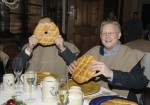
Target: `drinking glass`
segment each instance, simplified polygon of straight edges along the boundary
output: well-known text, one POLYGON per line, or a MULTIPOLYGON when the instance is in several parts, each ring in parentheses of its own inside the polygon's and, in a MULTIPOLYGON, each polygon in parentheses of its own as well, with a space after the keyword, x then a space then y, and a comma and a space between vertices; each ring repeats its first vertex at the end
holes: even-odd
POLYGON ((36 101, 36 99, 32 97, 32 87, 35 83, 35 81, 36 75, 35 77, 36 73, 33 71, 27 71, 26 74, 26 80, 29 85, 29 89, 30 97, 27 99, 26 100, 27 103, 32 103, 36 101))
POLYGON ((17 81, 16 82, 17 87, 16 88, 16 93, 15 91, 14 96, 18 96, 23 94, 23 92, 20 88, 20 75, 22 74, 23 68, 23 62, 21 57, 17 57, 13 59, 12 64, 12 68, 13 70, 17 81))
POLYGON ((69 92, 68 89, 68 80, 67 76, 60 76, 58 83, 58 89, 56 93, 58 105, 67 105, 69 92))

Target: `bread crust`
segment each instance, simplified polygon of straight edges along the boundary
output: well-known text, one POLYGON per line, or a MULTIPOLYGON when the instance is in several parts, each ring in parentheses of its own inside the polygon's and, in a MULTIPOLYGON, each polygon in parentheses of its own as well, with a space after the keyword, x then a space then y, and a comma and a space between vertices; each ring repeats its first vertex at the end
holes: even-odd
POLYGON ((56 37, 60 35, 59 29, 58 28, 54 23, 50 21, 51 20, 47 18, 45 19, 41 19, 36 27, 34 31, 34 35, 36 35, 38 39, 40 44, 46 46, 47 45, 51 45, 55 43, 56 37))
POLYGON ((73 79, 78 83, 83 83, 87 81, 93 77, 95 75, 96 71, 92 72, 92 70, 91 72, 89 68, 92 63, 96 61, 94 57, 95 56, 89 55, 85 55, 81 57, 77 60, 77 63, 76 67, 73 72, 72 75, 73 79))
POLYGON ((106 101, 99 105, 139 105, 136 103, 131 101, 120 99, 114 99, 106 101))

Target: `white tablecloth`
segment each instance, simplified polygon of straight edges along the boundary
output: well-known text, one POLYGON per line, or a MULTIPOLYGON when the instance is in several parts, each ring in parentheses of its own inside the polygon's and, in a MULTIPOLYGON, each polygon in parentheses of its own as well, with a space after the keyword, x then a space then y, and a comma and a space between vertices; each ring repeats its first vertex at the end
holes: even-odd
MULTIPOLYGON (((42 102, 41 88, 39 86, 38 89, 35 93, 34 92, 32 96, 37 100, 35 102, 31 104, 26 104, 29 105, 57 105, 57 103, 47 104, 42 102)), ((7 93, 2 91, 2 88, 0 91, 0 105, 7 101, 7 100, 11 99, 11 96, 13 96, 13 92, 11 93, 7 93)), ((101 87, 100 91, 94 94, 86 96, 87 97, 96 96, 103 95, 101 94, 106 95, 115 95, 117 94, 109 90, 102 87, 101 87), (108 94, 103 94, 106 93, 108 94)), ((17 99, 25 101, 28 97, 29 99, 29 95, 31 94, 27 93, 24 92, 23 95, 19 96, 17 96, 17 99)), ((90 100, 88 98, 88 101, 85 97, 83 105, 89 105, 90 100)))

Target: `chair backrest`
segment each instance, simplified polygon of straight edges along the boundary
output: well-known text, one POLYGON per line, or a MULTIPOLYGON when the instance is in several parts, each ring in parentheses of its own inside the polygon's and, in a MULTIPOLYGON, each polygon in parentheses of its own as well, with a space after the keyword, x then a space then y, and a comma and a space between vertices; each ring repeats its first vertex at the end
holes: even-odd
MULTIPOLYGON (((9 59, 9 56, 7 54, 0 50, 0 60, 3 64, 4 68, 5 68, 7 63, 9 59)), ((5 70, 5 72, 6 72, 6 71, 5 70)))
MULTIPOLYGON (((145 40, 141 39, 139 39, 125 44, 127 46, 131 48, 136 49, 141 51, 146 52, 146 53, 141 62, 141 66, 144 71, 143 72, 146 77, 147 75, 147 77, 150 81, 150 41, 145 40)), ((150 87, 150 83, 149 82, 148 87, 150 87)))
MULTIPOLYGON (((145 76, 148 76, 146 77, 150 80, 150 53, 146 53, 146 54, 141 61, 141 66, 144 71, 143 72, 145 76)), ((150 81, 148 85, 149 86, 146 86, 150 88, 150 81)))
POLYGON ((8 56, 9 54, 9 60, 12 61, 15 56, 19 53, 19 49, 18 49, 16 44, 14 43, 7 43, 9 44, 4 44, 3 47, 3 52, 5 52, 8 56))

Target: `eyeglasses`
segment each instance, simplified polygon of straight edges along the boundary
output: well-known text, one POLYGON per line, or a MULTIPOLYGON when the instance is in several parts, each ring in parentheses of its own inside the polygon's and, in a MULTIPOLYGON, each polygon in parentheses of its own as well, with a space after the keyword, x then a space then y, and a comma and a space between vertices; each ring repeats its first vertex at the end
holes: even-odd
POLYGON ((105 33, 101 33, 101 35, 109 35, 110 36, 115 34, 116 33, 118 32, 103 32, 105 33))

